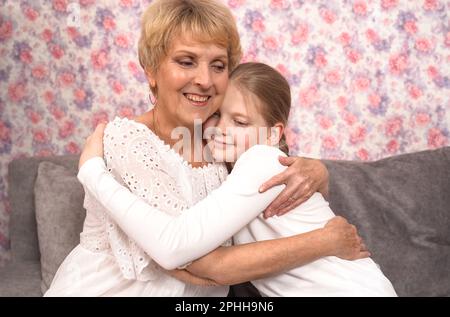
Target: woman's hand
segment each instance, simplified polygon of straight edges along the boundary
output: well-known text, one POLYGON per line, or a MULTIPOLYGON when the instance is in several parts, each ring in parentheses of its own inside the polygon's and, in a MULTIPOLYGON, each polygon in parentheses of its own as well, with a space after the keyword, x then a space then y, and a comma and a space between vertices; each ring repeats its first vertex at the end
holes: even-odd
POLYGON ((267 218, 275 215, 280 216, 293 209, 310 198, 316 192, 321 192, 326 198, 328 189, 328 172, 326 167, 320 160, 298 157, 286 157, 280 156, 279 160, 282 165, 289 166, 285 171, 271 178, 260 187, 260 192, 264 192, 272 187, 277 185, 286 184, 286 187, 268 207, 264 212, 264 217, 267 218))
POLYGON ((185 283, 191 284, 199 286, 218 286, 219 284, 214 281, 210 279, 204 278, 199 277, 191 273, 186 270, 174 269, 176 270, 165 270, 166 273, 179 280, 185 283))
POLYGON ((88 160, 94 157, 100 156, 99 157, 103 158, 103 139, 104 131, 107 123, 101 123, 97 125, 97 126, 93 134, 89 136, 86 140, 83 150, 80 157, 79 164, 79 168, 88 160))
POLYGON ((330 244, 332 247, 331 255, 347 260, 354 260, 369 257, 370 254, 358 233, 356 227, 348 223, 346 219, 337 215, 327 223, 324 228, 325 235, 330 239, 330 244))

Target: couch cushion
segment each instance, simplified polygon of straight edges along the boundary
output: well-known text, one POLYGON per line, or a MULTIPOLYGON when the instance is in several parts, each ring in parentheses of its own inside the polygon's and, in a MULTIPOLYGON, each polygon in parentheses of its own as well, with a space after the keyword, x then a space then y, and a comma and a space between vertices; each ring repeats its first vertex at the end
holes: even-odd
POLYGON ((84 191, 82 186, 78 181, 76 177, 77 172, 76 167, 69 168, 49 162, 43 162, 39 164, 38 173, 35 185, 35 204, 38 236, 39 246, 41 257, 42 282, 41 287, 43 294, 48 289, 59 266, 72 249, 79 243, 79 237, 85 216, 85 211, 83 207, 84 191))
POLYGON ((43 296, 40 289, 41 279, 41 269, 39 261, 32 261, 22 260, 20 261, 16 261, 10 262, 7 266, 0 268, 0 297, 4 297, 43 296))
POLYGON ((50 161, 55 163, 75 170, 78 164, 79 159, 79 155, 66 155, 62 156, 40 157, 18 158, 12 161, 8 166, 8 199, 11 206, 10 229, 10 235, 12 259, 17 261, 24 260, 39 260, 39 250, 37 236, 37 231, 34 202, 34 187, 39 164, 43 161, 50 161))
POLYGON ((373 162, 324 161, 330 172, 330 204, 335 213, 343 216, 356 225, 372 254, 372 258, 378 263, 387 277, 391 280, 398 294, 402 296, 450 296, 450 288, 450 147, 440 149, 400 155, 373 162))

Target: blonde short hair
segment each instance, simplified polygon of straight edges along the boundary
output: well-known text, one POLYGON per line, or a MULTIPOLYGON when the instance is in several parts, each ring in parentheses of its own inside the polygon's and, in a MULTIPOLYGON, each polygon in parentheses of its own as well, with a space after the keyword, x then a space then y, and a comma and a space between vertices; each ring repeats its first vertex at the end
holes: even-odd
POLYGON ((242 54, 241 49, 240 40, 235 21, 230 11, 226 6, 215 0, 156 0, 147 8, 142 17, 141 34, 138 45, 139 61, 144 70, 153 72, 157 71, 160 63, 167 54, 173 38, 182 34, 187 34, 191 35, 197 40, 202 43, 213 43, 222 47, 227 48, 228 56, 228 68, 230 72, 238 65, 242 54))

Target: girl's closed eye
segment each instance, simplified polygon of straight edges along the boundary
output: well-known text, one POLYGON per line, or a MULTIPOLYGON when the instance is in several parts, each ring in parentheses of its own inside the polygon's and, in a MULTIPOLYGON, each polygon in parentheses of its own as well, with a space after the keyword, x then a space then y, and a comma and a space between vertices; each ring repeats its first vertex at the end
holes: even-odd
POLYGON ((248 123, 242 120, 238 119, 234 119, 234 122, 237 126, 246 127, 249 125, 248 123))

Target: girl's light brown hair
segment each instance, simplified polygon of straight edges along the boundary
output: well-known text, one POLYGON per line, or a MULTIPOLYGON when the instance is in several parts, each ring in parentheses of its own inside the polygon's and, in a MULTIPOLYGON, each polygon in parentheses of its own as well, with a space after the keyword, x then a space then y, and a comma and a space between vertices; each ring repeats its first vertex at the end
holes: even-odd
POLYGON ((239 35, 235 21, 229 9, 221 3, 215 0, 156 0, 147 8, 142 17, 141 28, 141 34, 138 45, 139 62, 145 71, 156 72, 160 63, 167 54, 173 39, 178 36, 185 37, 190 36, 195 40, 201 43, 211 43, 226 48, 228 53, 228 68, 230 72, 234 69, 239 62, 242 54, 239 35))
MULTIPOLYGON (((251 62, 238 65, 232 72, 230 76, 231 83, 235 85, 243 94, 250 93, 259 101, 257 104, 259 112, 265 120, 269 126, 273 126, 280 121, 286 127, 291 105, 291 96, 289 82, 276 70, 266 64, 251 62)), ((284 132, 280 139, 279 146, 280 150, 289 155, 289 150, 284 132)))

